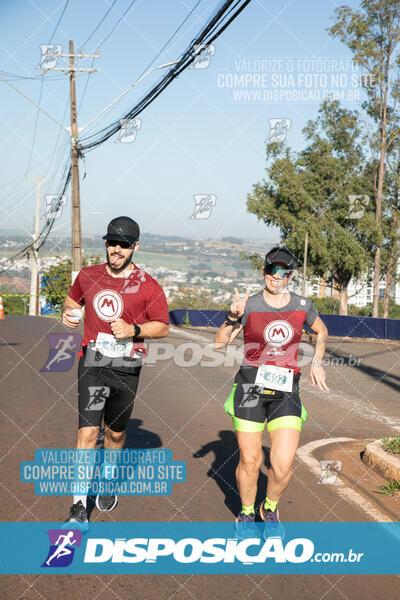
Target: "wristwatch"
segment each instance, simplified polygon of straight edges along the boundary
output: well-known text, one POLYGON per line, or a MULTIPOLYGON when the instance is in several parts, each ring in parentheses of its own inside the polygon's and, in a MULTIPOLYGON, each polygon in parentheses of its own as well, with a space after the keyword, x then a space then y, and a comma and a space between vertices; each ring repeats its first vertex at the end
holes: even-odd
POLYGON ((225 316, 225 323, 228 325, 234 325, 239 321, 237 320, 233 320, 229 317, 229 313, 226 313, 225 316))
POLYGON ((139 337, 139 336, 141 332, 141 328, 137 324, 133 324, 134 328, 134 336, 132 337, 139 337))

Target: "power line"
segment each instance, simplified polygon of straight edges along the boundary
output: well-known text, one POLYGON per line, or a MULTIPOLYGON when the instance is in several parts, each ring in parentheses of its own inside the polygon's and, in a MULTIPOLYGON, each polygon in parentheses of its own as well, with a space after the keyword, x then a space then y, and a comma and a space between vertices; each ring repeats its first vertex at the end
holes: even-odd
POLYGON ((176 78, 197 58, 200 48, 210 45, 230 24, 242 11, 251 0, 226 0, 219 9, 214 13, 212 17, 189 46, 178 61, 158 83, 130 110, 117 121, 115 121, 108 126, 86 137, 82 138, 81 143, 81 147, 82 151, 93 149, 106 141, 122 128, 123 124, 131 120, 137 116, 155 100, 172 82, 176 78))
MULTIPOLYGON (((132 119, 154 101, 170 83, 196 59, 199 53, 199 48, 209 45, 216 39, 243 10, 251 0, 226 0, 214 13, 206 25, 192 42, 175 65, 143 99, 125 115, 124 119, 132 119)), ((87 143, 79 143, 79 153, 86 149, 92 149, 103 143, 123 126, 120 119, 99 132, 85 138, 87 143), (94 140, 99 134, 104 134, 99 138, 94 140)), ((46 220, 46 223, 38 237, 40 242, 37 246, 38 251, 43 245, 51 232, 56 216, 46 220)), ((60 188, 60 202, 70 182, 72 170, 69 159, 64 170, 63 179, 60 188)), ((30 244, 18 252, 13 258, 18 261, 31 250, 38 240, 33 240, 30 244)), ((116 25, 122 20, 135 1, 133 0, 116 25)), ((107 39, 115 29, 115 25, 102 43, 107 39)), ((56 206, 53 214, 56 215, 58 206, 56 206)))
MULTIPOLYGON (((182 22, 159 51, 152 60, 142 72, 139 79, 148 71, 157 59, 168 46, 177 34, 188 20, 198 6, 203 0, 198 0, 182 22)), ((222 5, 224 0, 221 0, 218 6, 215 10, 211 17, 212 18, 217 12, 222 5)), ((84 94, 86 93, 87 85, 86 85, 84 94)), ((93 127, 93 126, 89 127, 89 132, 93 127)), ((88 77, 87 84, 89 80, 88 77)))
POLYGON ((90 35, 81 46, 82 47, 84 47, 97 31, 108 15, 118 0, 114 0, 112 4, 106 12, 95 28, 90 35))
POLYGON ((121 16, 117 22, 110 31, 100 43, 99 47, 100 46, 102 46, 112 34, 122 20, 129 11, 136 1, 137 0, 132 0, 131 4, 128 7, 125 11, 121 16))
POLYGON ((182 22, 172 35, 170 37, 160 50, 153 59, 144 70, 140 76, 144 74, 154 63, 157 59, 170 43, 175 36, 185 24, 198 6, 202 1, 203 0, 198 0, 194 6, 190 11, 182 22))
MULTIPOLYGON (((33 135, 29 157, 28 162, 26 169, 26 174, 28 173, 30 168, 33 152, 34 147, 36 140, 37 131, 39 118, 39 108, 36 112, 35 121, 33 135)), ((56 33, 69 3, 69 0, 66 0, 65 4, 57 23, 49 40, 48 44, 51 44, 55 34, 56 33)), ((43 91, 44 81, 44 77, 42 77, 39 95, 38 106, 42 105, 41 104, 43 91)))

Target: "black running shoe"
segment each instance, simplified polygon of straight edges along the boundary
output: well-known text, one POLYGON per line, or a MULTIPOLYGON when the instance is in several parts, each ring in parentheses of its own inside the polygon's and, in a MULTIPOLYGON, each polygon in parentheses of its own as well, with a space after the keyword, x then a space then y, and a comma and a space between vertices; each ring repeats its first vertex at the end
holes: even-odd
POLYGON ((111 511, 117 506, 118 500, 118 499, 116 495, 97 495, 96 498, 96 505, 99 510, 103 512, 107 512, 111 511))
POLYGON ((86 508, 80 500, 77 503, 73 504, 71 508, 68 516, 66 522, 62 525, 62 529, 74 528, 78 528, 82 531, 87 531, 89 528, 89 523, 86 508))

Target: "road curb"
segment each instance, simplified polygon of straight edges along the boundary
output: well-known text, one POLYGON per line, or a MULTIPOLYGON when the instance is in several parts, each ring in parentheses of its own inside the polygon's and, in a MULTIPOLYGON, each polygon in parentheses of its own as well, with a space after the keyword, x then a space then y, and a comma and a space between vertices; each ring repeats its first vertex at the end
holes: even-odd
POLYGON ((398 458, 394 455, 389 453, 384 450, 381 440, 376 440, 376 441, 369 443, 362 454, 362 459, 365 464, 381 474, 383 476, 388 479, 395 479, 400 481, 400 458, 398 458))

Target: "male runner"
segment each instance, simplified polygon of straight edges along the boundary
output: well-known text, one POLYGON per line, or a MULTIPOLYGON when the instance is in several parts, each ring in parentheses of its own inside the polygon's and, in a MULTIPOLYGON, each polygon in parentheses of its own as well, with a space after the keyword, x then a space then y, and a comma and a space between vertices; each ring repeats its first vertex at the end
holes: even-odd
MULTIPOLYGON (((114 219, 109 223, 105 240, 107 263, 82 268, 70 290, 64 304, 62 315, 62 322, 69 327, 75 328, 80 323, 75 311, 85 305, 84 334, 78 370, 78 392, 79 424, 76 449, 95 449, 100 427, 104 419, 104 449, 123 449, 126 437, 125 431, 131 416, 141 368, 141 358, 144 353, 143 338, 161 338, 167 336, 169 329, 169 314, 165 294, 156 280, 132 263, 133 254, 140 247, 139 236, 140 232, 138 224, 129 217, 123 216, 114 219)), ((86 509, 87 497, 75 495, 67 522, 79 523, 83 529, 89 527, 86 509)), ((97 495, 96 504, 101 511, 111 511, 117 504, 117 496, 97 495)))
POLYGON ((327 330, 310 300, 288 291, 287 286, 296 265, 296 259, 290 251, 283 247, 276 247, 266 254, 263 271, 265 289, 249 297, 249 290, 242 300, 235 288, 236 299, 232 304, 224 322, 218 331, 215 340, 215 348, 221 348, 231 343, 243 328, 244 334, 244 360, 236 376, 232 391, 225 404, 225 410, 233 417, 240 453, 239 463, 236 472, 237 483, 242 503, 242 508, 236 522, 255 522, 255 503, 259 471, 262 461, 262 435, 267 419, 267 427, 270 437, 270 464, 266 497, 260 508, 260 516, 264 521, 279 523, 278 501, 291 479, 293 462, 300 438, 301 427, 307 415, 300 398, 299 387, 300 369, 297 364, 297 356, 304 322, 308 325, 316 335, 316 345, 311 367, 311 382, 321 390, 330 391, 325 383, 325 372, 320 363, 324 355, 327 330))

